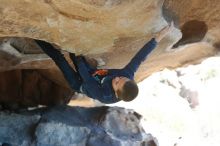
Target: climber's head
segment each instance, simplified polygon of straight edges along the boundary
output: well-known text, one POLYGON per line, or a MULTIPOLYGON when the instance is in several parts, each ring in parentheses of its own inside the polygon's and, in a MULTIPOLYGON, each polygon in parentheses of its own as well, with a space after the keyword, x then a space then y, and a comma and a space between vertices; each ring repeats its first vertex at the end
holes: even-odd
POLYGON ((138 87, 136 83, 134 83, 136 82, 125 77, 120 76, 122 77, 115 77, 112 81, 112 85, 115 92, 116 96, 117 97, 122 100, 127 102, 129 101, 133 101, 131 100, 135 99, 138 94, 138 87))

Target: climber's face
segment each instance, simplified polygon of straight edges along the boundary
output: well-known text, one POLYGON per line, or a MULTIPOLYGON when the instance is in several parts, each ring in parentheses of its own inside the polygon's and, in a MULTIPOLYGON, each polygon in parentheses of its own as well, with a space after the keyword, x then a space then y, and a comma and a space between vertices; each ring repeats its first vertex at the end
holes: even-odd
POLYGON ((119 77, 115 77, 112 81, 112 86, 115 92, 120 91, 122 91, 123 87, 126 82, 130 80, 131 79, 129 79, 125 77, 121 76, 119 77))

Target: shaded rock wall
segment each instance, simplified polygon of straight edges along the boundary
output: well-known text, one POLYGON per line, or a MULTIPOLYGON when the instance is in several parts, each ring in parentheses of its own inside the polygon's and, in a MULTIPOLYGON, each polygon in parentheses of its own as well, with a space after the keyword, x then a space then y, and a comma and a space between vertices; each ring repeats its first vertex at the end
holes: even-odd
POLYGON ((42 53, 42 50, 34 43, 33 39, 12 37, 12 38, 7 37, 1 39, 0 52, 0 89, 0 105, 7 109, 15 110, 20 108, 24 108, 29 106, 46 105, 66 104, 74 93, 70 89, 62 74, 53 62, 49 60, 48 56, 42 53))
POLYGON ((113 146, 132 145, 156 146, 156 139, 153 138, 152 135, 145 133, 140 123, 141 116, 131 110, 127 110, 122 108, 114 107, 115 108, 102 107, 92 108, 66 107, 62 106, 49 109, 40 109, 33 111, 25 112, 17 114, 8 114, 2 111, 0 114, 1 121, 0 122, 0 144, 6 143, 11 145, 15 145, 26 146, 32 145, 45 146, 43 145, 52 146, 56 145, 63 146, 69 145, 80 146, 86 146, 84 145, 93 146, 113 146))
POLYGON ((62 86, 61 86, 55 82, 52 81, 44 76, 41 72, 47 73, 47 71, 37 70, 13 70, 15 71, 0 72, 0 105, 1 105, 3 109, 7 109, 16 110, 21 108, 25 108, 30 106, 45 105, 51 105, 64 104, 68 103, 73 93, 69 88, 62 86))

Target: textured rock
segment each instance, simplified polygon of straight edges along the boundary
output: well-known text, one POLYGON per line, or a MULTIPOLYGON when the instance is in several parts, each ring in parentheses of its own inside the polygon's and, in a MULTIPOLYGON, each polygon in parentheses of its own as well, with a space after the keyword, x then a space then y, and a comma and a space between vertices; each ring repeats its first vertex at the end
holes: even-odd
MULTIPOLYGON (((125 65, 138 49, 143 46, 145 42, 151 38, 152 34, 164 27, 167 23, 162 16, 161 13, 162 0, 151 0, 147 1, 143 0, 121 1, 122 0, 94 1, 80 1, 82 0, 59 2, 61 1, 51 0, 37 1, 29 0, 21 2, 14 0, 7 1, 3 0, 0 7, 1 13, 0 32, 0 36, 5 37, 15 36, 20 37, 26 37, 43 39, 58 44, 63 49, 73 52, 92 55, 92 57, 101 57, 106 63, 106 67, 121 67, 125 65), (116 56, 116 54, 121 54, 121 56, 116 56)), ((176 42, 181 36, 177 29, 175 30, 169 38, 171 40, 162 46, 165 48, 176 42)), ((29 68, 37 67, 32 64, 29 68)), ((44 68, 39 66, 37 68, 44 68)))
MULTIPOLYGON (((188 47, 175 54, 171 50, 167 52, 181 37, 181 33, 176 29, 160 43, 158 47, 150 57, 140 68, 136 74, 136 80, 140 81, 153 72, 160 70, 166 67, 175 68, 187 64, 194 63, 201 60, 202 58, 214 55, 217 50, 211 45, 219 46, 219 12, 219 2, 215 0, 211 2, 207 0, 180 1, 166 0, 130 0, 126 1, 116 0, 76 0, 72 1, 44 0, 39 1, 29 0, 22 1, 10 0, 1 0, 0 12, 0 36, 5 37, 10 37, 14 36, 21 37, 37 38, 52 42, 58 45, 64 50, 78 53, 86 54, 92 57, 99 57, 103 59, 106 64, 105 68, 119 68, 124 66, 130 59, 144 44, 148 40, 152 37, 155 32, 159 30, 167 24, 166 20, 169 21, 173 20, 180 24, 183 35, 183 39, 180 44, 191 43, 197 41, 205 41, 209 44, 199 44, 198 46, 188 47), (192 30, 203 27, 202 34, 192 30), (194 26, 192 27, 185 27, 187 30, 182 29, 185 24, 194 26), (170 58, 176 62, 169 62, 170 58), (200 48, 206 48, 205 52, 200 48), (188 31, 191 32, 190 34, 184 33, 188 31), (199 24, 203 23, 204 27, 199 24), (193 23, 195 21, 200 23, 193 23)), ((12 66, 19 62, 16 68, 48 68, 52 63, 35 61, 23 63, 16 59, 11 61, 12 66)), ((7 58, 12 58, 9 54, 7 58)))
POLYGON ((0 143, 7 143, 13 145, 19 145, 26 146, 31 145, 46 146, 65 146, 67 145, 82 146, 86 145, 91 146, 100 146, 107 145, 105 146, 139 145, 143 144, 147 146, 151 146, 152 142, 156 145, 154 138, 150 134, 146 134, 140 124, 140 116, 136 113, 134 111, 116 107, 112 108, 104 107, 91 108, 67 107, 61 106, 63 107, 55 107, 48 110, 35 111, 31 111, 20 114, 8 114, 3 112, 2 111, 0 115, 2 120, 0 122, 0 143))
MULTIPOLYGON (((119 41, 124 38, 130 38, 131 40, 145 35, 149 31, 152 33, 156 28, 151 21, 147 20, 153 17, 160 17, 160 12, 159 10, 163 1, 159 0, 150 0, 148 1, 142 0, 120 1, 122 0, 84 1, 80 0, 70 1, 44 0, 40 1, 28 0, 22 2, 14 0, 2 0, 1 3, 1 36, 19 36, 44 39, 60 44, 64 49, 69 48, 70 51, 74 51, 93 54, 103 52, 107 52, 113 45, 115 41, 119 41), (153 13, 149 13, 150 10, 153 13)), ((161 21, 160 27, 166 24, 165 21, 161 21)))
MULTIPOLYGON (((220 3, 216 0, 209 1, 207 0, 187 0, 183 1, 179 0, 129 0, 125 1, 119 0, 68 0, 64 1, 52 0, 26 0, 22 1, 12 0, 1 0, 0 11, 0 37, 3 37, 0 48, 0 69, 1 73, 0 84, 0 102, 6 103, 10 100, 12 110, 18 108, 20 103, 31 105, 64 103, 59 98, 63 96, 67 97, 66 93, 71 93, 62 75, 52 61, 38 48, 28 40, 22 38, 35 38, 42 39, 57 44, 61 49, 73 52, 85 54, 91 57, 98 57, 103 59, 106 65, 103 68, 122 68, 138 50, 159 30, 172 20, 179 24, 183 37, 177 28, 172 31, 170 35, 165 38, 139 69, 135 77, 136 81, 141 81, 152 73, 167 68, 175 68, 184 65, 198 63, 204 58, 215 55, 219 51, 220 45, 219 13, 220 3), (30 72, 22 69, 32 69, 30 72), (56 102, 54 97, 58 97, 58 102, 56 102), (17 71, 3 72, 9 70, 15 70, 17 71), (43 97, 47 97, 46 101, 43 97)), ((37 136, 35 143, 41 145, 53 145, 57 143, 67 142, 72 144, 103 145, 103 140, 105 145, 148 145, 148 142, 141 141, 142 136, 138 133, 143 131, 132 123, 138 119, 132 120, 136 116, 131 116, 130 113, 122 112, 125 117, 121 117, 120 113, 116 112, 117 118, 109 116, 105 117, 112 123, 104 122, 97 126, 88 118, 82 120, 80 115, 77 118, 86 125, 84 128, 82 125, 76 127, 74 124, 78 124, 79 120, 72 122, 67 122, 69 117, 74 117, 77 115, 63 116, 63 109, 54 113, 54 119, 48 112, 36 129, 35 136, 27 137, 23 142, 13 137, 7 137, 3 142, 7 143, 12 140, 14 145, 28 145, 33 137, 37 136), (77 136, 73 135, 68 141, 65 141, 65 134, 73 133, 75 131, 80 131, 77 136), (82 134, 90 134, 89 139, 85 140, 82 134), (107 128, 106 133, 95 128, 107 128), (113 124, 124 122, 126 126, 113 124), (57 139, 51 136, 50 134, 56 135, 57 139), (65 133, 58 133, 59 129, 65 133), (79 139, 81 143, 76 144, 79 139), (47 124, 48 120, 52 124, 47 124), (48 135, 48 139, 43 138, 48 135), (92 124, 87 126, 86 123, 92 124)), ((10 126, 6 126, 6 129, 3 128, 4 133, 11 133, 10 126)), ((82 113, 76 110, 72 113, 82 113)), ((3 103, 0 108, 5 108, 3 103)))
MULTIPOLYGON (((0 72, 0 103, 4 108, 14 110, 21 108, 23 108, 29 106, 36 106, 40 104, 43 105, 51 105, 64 104, 68 103, 69 99, 73 94, 73 90, 72 92, 68 87, 62 86, 44 76, 46 73, 48 76, 50 72, 38 70, 12 70, 14 71, 0 72), (44 74, 40 74, 43 72, 44 74)), ((54 71, 53 74, 55 73, 54 71)))
MULTIPOLYGON (((206 0, 192 0, 194 1, 188 0, 183 1, 179 0, 165 0, 164 7, 165 8, 172 12, 178 19, 181 27, 185 24, 191 21, 202 21, 208 27, 208 31, 205 37, 205 40, 215 43, 219 42, 219 34, 220 28, 219 24, 220 18, 219 20, 220 8, 220 4, 218 0, 214 0, 210 1, 206 0)), ((193 33, 190 35, 194 35, 193 33)))
POLYGON ((140 67, 135 75, 135 80, 139 82, 154 72, 167 68, 174 68, 189 64, 194 64, 199 62, 204 58, 215 55, 219 50, 219 33, 219 11, 220 5, 217 0, 210 1, 206 0, 181 1, 179 0, 129 0, 125 1, 119 0, 68 0, 64 1, 52 0, 40 0, 42 1, 28 0, 21 1, 13 0, 1 0, 0 11, 0 37, 3 37, 0 47, 0 71, 19 69, 53 69, 46 71, 42 71, 45 77, 62 87, 67 85, 62 75, 58 70, 54 63, 29 39, 19 38, 20 37, 42 39, 56 44, 58 48, 79 54, 81 53, 90 57, 100 58, 104 60, 105 64, 104 68, 120 68, 127 64, 134 55, 153 35, 157 31, 166 26, 169 21, 174 20, 176 27, 180 26, 182 33, 176 28, 165 38, 161 42, 145 62, 140 67))
POLYGON ((58 145, 56 146, 65 145, 74 145, 79 146, 86 145, 87 136, 90 132, 89 128, 78 126, 71 126, 61 123, 56 123, 50 122, 52 123, 41 123, 37 128, 36 134, 37 136, 36 142, 37 140, 37 145, 58 145))
POLYGON ((8 143, 14 145, 26 146, 30 145, 33 137, 33 132, 35 131, 32 131, 37 124, 40 118, 40 116, 36 115, 30 116, 26 116, 22 115, 12 114, 1 112, 0 115, 0 144, 4 143, 8 143))

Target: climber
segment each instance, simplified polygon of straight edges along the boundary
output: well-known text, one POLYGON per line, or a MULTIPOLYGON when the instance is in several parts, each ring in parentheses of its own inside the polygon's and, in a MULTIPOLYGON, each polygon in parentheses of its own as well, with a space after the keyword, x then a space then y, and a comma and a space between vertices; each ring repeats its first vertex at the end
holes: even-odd
POLYGON ((134 99, 138 94, 138 87, 134 80, 134 74, 138 68, 142 61, 144 61, 146 58, 156 46, 158 42, 166 36, 170 31, 173 26, 173 22, 171 24, 163 29, 154 36, 148 43, 144 45, 125 67, 121 69, 98 69, 95 67, 90 65, 83 56, 75 56, 75 53, 69 53, 70 57, 74 64, 75 70, 71 67, 62 54, 50 44, 44 41, 40 40, 35 40, 36 42, 42 49, 47 55, 51 57, 62 72, 70 87, 75 91, 85 94, 89 97, 100 101, 100 102, 108 104, 117 102, 121 100, 126 101, 130 101, 134 99))

